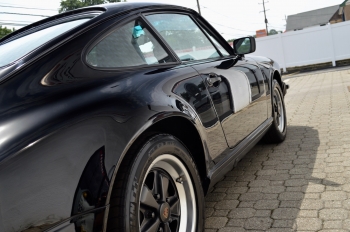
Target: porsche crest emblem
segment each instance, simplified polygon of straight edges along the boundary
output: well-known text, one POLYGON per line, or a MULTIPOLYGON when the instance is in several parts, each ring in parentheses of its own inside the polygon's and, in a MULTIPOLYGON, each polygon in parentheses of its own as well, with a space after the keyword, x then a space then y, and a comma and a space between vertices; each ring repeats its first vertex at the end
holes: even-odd
POLYGON ((165 217, 167 219, 169 216, 169 208, 167 207, 166 206, 163 212, 164 219, 165 217))

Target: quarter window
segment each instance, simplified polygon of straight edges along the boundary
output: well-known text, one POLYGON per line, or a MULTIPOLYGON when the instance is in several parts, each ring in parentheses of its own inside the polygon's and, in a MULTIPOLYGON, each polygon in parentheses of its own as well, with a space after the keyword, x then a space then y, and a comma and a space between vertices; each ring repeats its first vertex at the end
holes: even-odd
POLYGON ((90 51, 87 56, 87 61, 91 66, 106 68, 112 68, 136 66, 157 64, 175 62, 175 61, 165 50, 145 26, 141 20, 134 20, 120 27, 108 35, 95 45, 90 51))
POLYGON ((189 16, 185 15, 177 14, 155 14, 146 16, 146 17, 153 26, 161 35, 170 46, 175 52, 182 61, 200 60, 204 59, 221 57, 220 56, 216 49, 210 41, 202 31, 189 16))
POLYGON ((15 39, 8 42, 2 43, 0 46, 0 67, 7 65, 15 61, 34 50, 48 42, 58 36, 86 22, 92 18, 84 18, 82 19, 78 19, 76 20, 63 22, 52 26, 47 27, 43 27, 42 29, 15 39))

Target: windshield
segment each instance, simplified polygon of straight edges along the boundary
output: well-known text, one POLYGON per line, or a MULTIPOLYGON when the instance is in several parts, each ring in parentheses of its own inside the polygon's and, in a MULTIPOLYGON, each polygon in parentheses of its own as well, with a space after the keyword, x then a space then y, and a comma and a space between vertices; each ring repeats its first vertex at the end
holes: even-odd
POLYGON ((0 44, 0 67, 7 65, 15 61, 42 45, 56 37, 61 34, 91 19, 89 18, 82 19, 66 22, 56 25, 49 27, 43 29, 16 39, 4 44, 0 44))

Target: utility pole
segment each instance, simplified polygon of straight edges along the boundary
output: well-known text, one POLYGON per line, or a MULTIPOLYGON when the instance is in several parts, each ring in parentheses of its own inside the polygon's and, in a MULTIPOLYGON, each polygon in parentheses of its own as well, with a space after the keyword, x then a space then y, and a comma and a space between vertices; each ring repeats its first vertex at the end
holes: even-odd
MULTIPOLYGON (((269 10, 265 10, 265 0, 263 0, 263 4, 262 2, 263 6, 263 10, 264 9, 262 12, 264 12, 265 21, 266 29, 267 37, 268 35, 268 24, 267 26, 268 22, 268 21, 266 17, 266 11, 267 11, 269 10)), ((267 1, 266 3, 268 3, 267 1)))
POLYGON ((199 6, 199 0, 197 0, 198 11, 201 16, 200 4, 199 6))
POLYGON ((267 25, 268 21, 266 17, 265 3, 264 0, 263 1, 263 5, 264 11, 265 21, 266 27, 267 37, 268 35, 268 26, 267 25))

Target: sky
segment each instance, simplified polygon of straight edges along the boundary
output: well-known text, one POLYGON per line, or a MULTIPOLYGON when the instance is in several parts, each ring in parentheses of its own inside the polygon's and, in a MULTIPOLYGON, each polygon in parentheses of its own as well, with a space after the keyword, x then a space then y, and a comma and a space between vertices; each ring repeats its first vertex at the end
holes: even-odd
MULTIPOLYGON (((199 0, 200 9, 203 17, 207 19, 222 35, 226 39, 238 38, 248 35, 254 35, 256 30, 265 29, 264 17, 262 0, 199 0)), ((51 16, 57 14, 59 9, 61 0, 0 0, 0 25, 16 29, 44 18, 43 16, 51 16), (21 14, 32 14, 30 15, 19 15, 21 14), (34 15, 42 15, 40 16, 32 16, 34 15)), ((340 5, 344 0, 265 0, 265 5, 268 22, 268 29, 274 29, 278 31, 285 31, 286 21, 286 16, 317 9, 335 5, 340 5)), ((148 0, 148 1, 165 3, 179 5, 190 8, 198 11, 197 0, 148 0)), ((129 2, 144 2, 147 0, 126 0, 129 2)))

